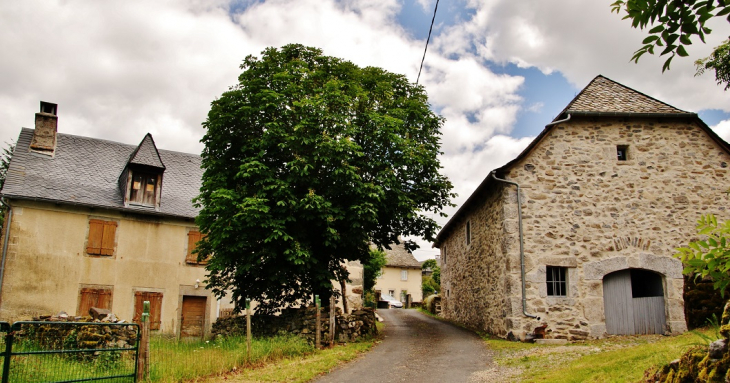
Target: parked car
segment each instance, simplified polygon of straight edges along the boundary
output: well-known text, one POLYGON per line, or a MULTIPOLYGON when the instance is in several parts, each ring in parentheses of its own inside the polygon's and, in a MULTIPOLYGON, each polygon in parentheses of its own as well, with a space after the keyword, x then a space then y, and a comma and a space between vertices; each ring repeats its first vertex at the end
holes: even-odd
POLYGON ((403 303, 395 298, 387 294, 382 294, 379 301, 383 301, 388 303, 389 308, 393 308, 393 307, 397 308, 401 308, 403 307, 403 303))

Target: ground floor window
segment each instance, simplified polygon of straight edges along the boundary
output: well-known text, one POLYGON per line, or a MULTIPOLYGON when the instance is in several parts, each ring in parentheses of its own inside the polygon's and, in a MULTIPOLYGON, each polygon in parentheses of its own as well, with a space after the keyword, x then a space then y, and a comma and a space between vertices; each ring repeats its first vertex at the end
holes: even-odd
POLYGON ((111 287, 99 287, 96 286, 92 287, 82 287, 79 291, 79 303, 77 313, 80 316, 89 316, 89 310, 93 307, 111 310, 112 306, 112 291, 111 287))
POLYGON ((567 296, 567 267, 546 266, 546 272, 547 294, 549 296, 563 297, 567 296))
POLYGON ((163 294, 160 292, 140 291, 136 291, 134 295, 135 300, 133 321, 136 323, 141 323, 141 319, 143 311, 143 301, 150 301, 150 313, 149 317, 150 325, 150 330, 159 330, 161 326, 161 311, 163 294))

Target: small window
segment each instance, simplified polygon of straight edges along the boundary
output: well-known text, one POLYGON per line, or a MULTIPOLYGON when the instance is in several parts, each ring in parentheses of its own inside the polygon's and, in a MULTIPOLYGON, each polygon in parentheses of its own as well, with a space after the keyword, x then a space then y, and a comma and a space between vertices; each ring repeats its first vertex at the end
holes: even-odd
POLYGON ((158 182, 158 175, 136 171, 132 171, 132 175, 131 190, 129 199, 130 203, 152 206, 156 205, 156 201, 158 182))
POLYGON ((401 270, 401 280, 403 281, 407 281, 408 279, 408 270, 401 270))
POLYGON ((470 245, 471 241, 471 234, 470 225, 470 221, 467 221, 466 226, 466 244, 469 245, 470 245))
POLYGON ((405 303, 407 300, 408 293, 407 290, 401 290, 400 299, 401 302, 405 303))
POLYGON ((446 245, 443 245, 442 250, 442 264, 446 264, 447 253, 447 249, 446 245))
POLYGON ((547 291, 547 295, 550 296, 564 297, 567 296, 567 268, 563 267, 547 266, 546 273, 547 291))
POLYGON ((618 145, 617 148, 617 157, 618 161, 627 161, 628 159, 628 146, 626 145, 618 145))
POLYGON ((205 260, 198 261, 198 255, 195 251, 197 247, 197 243, 206 236, 200 233, 201 232, 194 230, 188 231, 188 240, 186 260, 186 264, 199 265, 203 265, 207 264, 207 259, 205 260))
POLYGON ((90 316, 89 312, 92 307, 111 310, 112 306, 112 289, 108 287, 84 287, 79 290, 79 303, 77 313, 78 316, 90 316))
POLYGON ((161 311, 163 294, 160 292, 136 291, 134 295, 134 314, 133 321, 136 323, 141 324, 141 319, 143 311, 143 301, 150 301, 150 312, 149 316, 150 326, 150 330, 159 330, 161 326, 161 311))
POLYGON ((108 221, 96 219, 89 219, 89 229, 86 253, 90 255, 96 255, 109 256, 114 255, 115 239, 117 223, 113 221, 108 221))
POLYGON ((395 297, 395 290, 388 290, 388 295, 392 296, 390 297, 395 297))

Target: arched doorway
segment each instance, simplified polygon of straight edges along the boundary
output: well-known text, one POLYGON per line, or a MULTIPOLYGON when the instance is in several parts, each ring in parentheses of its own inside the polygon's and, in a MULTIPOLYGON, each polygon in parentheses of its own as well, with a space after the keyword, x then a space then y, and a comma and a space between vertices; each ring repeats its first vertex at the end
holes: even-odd
POLYGON ((642 269, 624 269, 606 275, 603 279, 604 311, 606 322, 606 330, 608 334, 664 334, 666 327, 666 319, 663 283, 661 274, 642 269))

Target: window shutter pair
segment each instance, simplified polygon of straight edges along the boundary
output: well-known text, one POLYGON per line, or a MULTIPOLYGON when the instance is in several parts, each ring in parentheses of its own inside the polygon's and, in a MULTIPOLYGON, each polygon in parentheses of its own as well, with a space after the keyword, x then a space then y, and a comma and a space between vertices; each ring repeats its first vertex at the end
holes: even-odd
POLYGON ((161 323, 161 310, 163 294, 159 292, 153 292, 137 291, 135 294, 135 301, 133 322, 141 324, 141 319, 143 312, 143 301, 150 301, 150 313, 149 317, 150 325, 150 330, 159 330, 161 323))
POLYGON ((203 260, 198 263, 198 254, 193 252, 197 248, 197 244, 202 238, 206 237, 197 231, 188 231, 188 243, 187 250, 186 263, 191 264, 200 264, 202 265, 207 264, 207 260, 203 260))
POLYGON ((87 248, 87 253, 93 255, 113 255, 114 251, 115 234, 117 226, 117 223, 113 221, 106 221, 95 219, 91 219, 89 222, 89 232, 87 248))
POLYGON ((105 309, 111 309, 112 293, 110 289, 102 288, 82 288, 80 291, 79 309, 76 315, 85 316, 89 315, 89 310, 94 307, 105 309))

